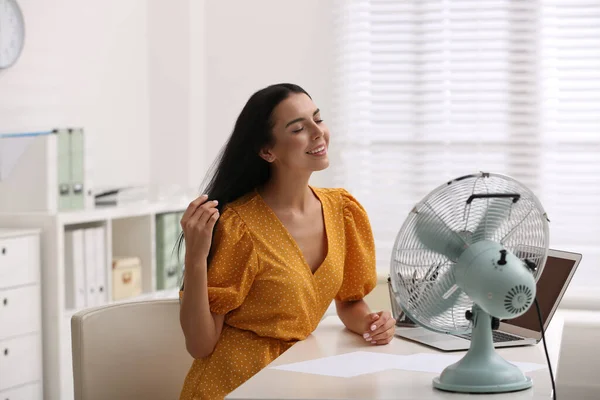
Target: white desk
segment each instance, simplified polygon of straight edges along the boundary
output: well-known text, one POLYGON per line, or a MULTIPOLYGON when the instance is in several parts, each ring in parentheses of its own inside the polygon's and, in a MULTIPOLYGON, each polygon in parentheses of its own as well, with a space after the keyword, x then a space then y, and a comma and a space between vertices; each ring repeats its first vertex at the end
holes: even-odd
MULTIPOLYGON (((490 398, 499 400, 542 399, 551 399, 551 385, 547 368, 537 370, 527 374, 533 379, 533 388, 515 393, 487 395, 472 395, 443 392, 432 387, 432 379, 439 374, 407 371, 403 370, 390 370, 348 378, 341 378, 271 369, 267 367, 231 393, 225 398, 238 400, 287 399, 466 399, 490 398)), ((314 333, 305 340, 296 344, 272 363, 270 366, 280 365, 309 360, 357 351, 379 352, 404 355, 419 353, 432 353, 436 350, 397 337, 389 344, 385 346, 368 345, 361 337, 348 331, 337 317, 329 317, 324 319, 314 333)), ((542 342, 536 346, 499 349, 499 354, 509 361, 547 364, 542 342)), ((563 319, 557 311, 547 331, 546 338, 552 366, 555 377, 562 333, 563 319)), ((450 354, 464 354, 463 351, 450 354)))

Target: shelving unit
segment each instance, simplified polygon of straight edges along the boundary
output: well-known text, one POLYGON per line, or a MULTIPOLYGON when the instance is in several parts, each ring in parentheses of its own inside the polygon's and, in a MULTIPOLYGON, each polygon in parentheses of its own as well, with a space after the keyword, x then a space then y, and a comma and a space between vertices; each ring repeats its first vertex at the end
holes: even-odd
MULTIPOLYGON (((70 322, 72 316, 79 309, 67 308, 65 300, 65 231, 84 227, 101 226, 105 228, 105 251, 107 292, 111 294, 112 256, 136 256, 140 258, 142 267, 142 295, 118 302, 138 301, 153 298, 175 298, 179 295, 177 288, 157 292, 156 227, 157 215, 165 213, 180 213, 186 209, 188 202, 174 203, 142 203, 133 205, 62 212, 20 212, 0 213, 0 228, 35 228, 41 230, 41 264, 44 372, 44 400, 66 400, 73 399, 70 322)), ((113 303, 108 295, 109 303, 113 303)))

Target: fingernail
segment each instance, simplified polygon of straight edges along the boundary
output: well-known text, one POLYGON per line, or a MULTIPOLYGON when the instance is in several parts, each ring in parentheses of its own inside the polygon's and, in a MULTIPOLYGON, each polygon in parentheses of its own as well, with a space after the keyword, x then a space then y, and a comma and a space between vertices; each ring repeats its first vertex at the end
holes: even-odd
POLYGON ((371 341, 372 344, 376 344, 376 341, 372 340, 374 341, 371 341))
POLYGON ((214 203, 215 205, 218 204, 218 200, 214 200, 214 203))
POLYGON ((362 336, 367 340, 371 339, 370 338, 370 335, 367 333, 366 333, 362 336))
POLYGON ((208 197, 208 195, 206 194, 202 194, 201 197, 208 197))
POLYGON ((376 325, 372 325, 370 328, 372 332, 373 331, 376 329, 376 325))

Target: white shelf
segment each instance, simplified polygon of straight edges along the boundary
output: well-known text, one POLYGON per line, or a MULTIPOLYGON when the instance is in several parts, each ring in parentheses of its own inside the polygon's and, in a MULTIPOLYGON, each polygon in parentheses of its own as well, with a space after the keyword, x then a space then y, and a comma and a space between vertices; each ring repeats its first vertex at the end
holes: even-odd
POLYGON ((37 212, 0 212, 0 217, 5 217, 18 216, 35 219, 52 217, 57 219, 62 225, 68 225, 81 224, 99 221, 147 215, 154 215, 169 212, 175 212, 185 210, 190 202, 181 201, 179 202, 144 202, 128 204, 129 205, 99 207, 92 209, 52 213, 45 212, 41 211, 37 212))
POLYGON ((148 215, 153 215, 168 212, 174 212, 187 209, 188 203, 183 202, 179 203, 147 203, 143 202, 113 207, 109 206, 88 210, 74 211, 58 213, 58 217, 62 224, 67 225, 114 219, 127 218, 148 215))

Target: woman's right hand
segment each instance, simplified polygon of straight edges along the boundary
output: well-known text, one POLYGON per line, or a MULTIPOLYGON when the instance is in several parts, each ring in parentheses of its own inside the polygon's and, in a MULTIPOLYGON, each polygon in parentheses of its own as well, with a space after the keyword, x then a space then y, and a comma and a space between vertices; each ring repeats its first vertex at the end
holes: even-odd
POLYGON ((205 263, 209 253, 212 240, 212 234, 215 224, 219 217, 219 213, 217 207, 218 203, 216 200, 212 201, 208 201, 207 195, 202 195, 191 202, 184 213, 180 222, 184 234, 186 250, 186 265, 196 265, 203 260, 205 263))

